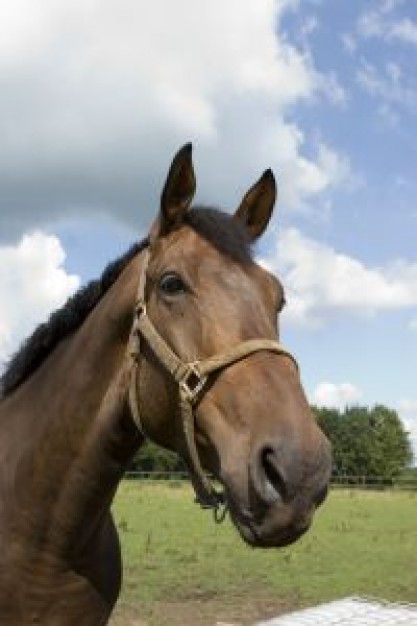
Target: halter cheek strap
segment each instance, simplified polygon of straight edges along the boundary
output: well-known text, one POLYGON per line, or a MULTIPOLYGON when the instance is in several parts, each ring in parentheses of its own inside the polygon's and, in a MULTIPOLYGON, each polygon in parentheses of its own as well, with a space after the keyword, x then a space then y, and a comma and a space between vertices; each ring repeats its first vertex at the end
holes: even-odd
POLYGON ((130 346, 130 355, 133 360, 129 393, 129 400, 133 418, 139 430, 146 437, 141 420, 137 390, 138 365, 140 361, 140 341, 144 339, 159 361, 169 373, 178 385, 180 415, 185 441, 191 478, 198 501, 202 506, 212 508, 217 512, 225 497, 216 491, 202 468, 197 449, 195 437, 195 429, 194 406, 203 393, 211 374, 227 367, 259 351, 273 352, 290 358, 298 369, 297 361, 279 342, 267 339, 254 339, 242 342, 229 350, 205 359, 187 362, 179 358, 155 328, 147 314, 145 300, 146 271, 151 253, 146 249, 139 282, 134 322, 131 333, 130 346))

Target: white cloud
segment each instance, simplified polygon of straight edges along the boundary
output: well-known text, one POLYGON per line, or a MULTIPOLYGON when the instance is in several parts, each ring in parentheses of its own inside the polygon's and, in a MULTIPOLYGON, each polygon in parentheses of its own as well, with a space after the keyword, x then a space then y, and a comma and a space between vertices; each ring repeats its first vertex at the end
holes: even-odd
POLYGON ((312 395, 311 402, 319 407, 323 407, 343 409, 343 408, 357 403, 360 399, 362 395, 361 390, 351 383, 347 382, 342 383, 322 382, 317 385, 317 386, 312 395))
POLYGON ((317 83, 321 86, 321 91, 326 95, 327 99, 335 104, 343 106, 347 104, 348 100, 348 96, 346 91, 342 85, 334 72, 330 72, 326 74, 318 75, 317 79, 317 83))
POLYGON ((357 43, 355 37, 350 33, 344 33, 341 38, 344 48, 349 54, 353 54, 356 52, 357 48, 357 43))
MULTIPOLYGON (((393 108, 393 104, 399 110, 408 111, 414 114, 417 112, 417 85, 415 79, 415 73, 404 71, 409 66, 406 62, 401 66, 393 60, 389 60, 384 67, 371 63, 368 59, 362 58, 356 73, 356 82, 371 96, 380 100, 377 111, 384 123, 388 123, 392 127, 397 127, 399 118, 397 113, 393 108)), ((355 41, 357 45, 361 40, 378 39, 386 44, 401 43, 412 45, 417 45, 417 23, 405 14, 407 3, 402 0, 375 0, 372 7, 363 12, 357 22, 355 35, 349 34, 344 37, 345 48, 349 50, 350 44, 355 41)), ((392 45, 389 50, 392 57, 402 58, 399 54, 398 46, 392 45)))
POLYGON ((375 8, 365 11, 360 17, 358 21, 357 28, 358 34, 366 38, 381 38, 387 41, 398 41, 406 44, 417 45, 417 22, 408 17, 401 17, 395 16, 394 12, 395 8, 401 4, 400 2, 378 2, 375 8))
POLYGON ((64 268, 65 253, 58 238, 41 232, 24 235, 17 245, 0 247, 0 366, 17 349, 18 345, 33 329, 36 325, 45 320, 50 313, 64 303, 68 296, 74 292, 79 285, 78 277, 67 273, 64 268))
POLYGON ((383 18, 381 13, 377 11, 369 11, 361 15, 360 19, 358 21, 358 33, 362 36, 367 38, 374 37, 378 37, 383 36, 385 29, 383 22, 383 18))
POLYGON ((281 130, 282 141, 280 142, 281 150, 281 156, 278 171, 283 173, 283 179, 280 183, 280 202, 287 207, 294 207, 303 208, 310 198, 353 180, 353 176, 348 158, 341 155, 322 143, 318 145, 314 160, 305 159, 301 154, 301 147, 304 141, 303 134, 294 126, 288 126, 281 130))
POLYGON ((371 96, 381 99, 381 101, 395 103, 397 106, 411 110, 413 112, 417 111, 417 88, 403 77, 399 66, 391 62, 387 64, 383 71, 379 70, 375 66, 364 59, 362 59, 356 74, 356 79, 359 85, 371 96))
POLYGON ((391 37, 402 41, 406 43, 417 45, 417 22, 413 21, 408 18, 405 18, 393 24, 391 30, 391 37))
POLYGON ((300 27, 300 32, 303 37, 307 37, 318 30, 320 25, 319 21, 316 16, 310 15, 305 18, 300 27))
MULTIPOLYGON (((199 144, 196 156, 206 176, 200 185, 203 201, 213 188, 224 203, 237 202, 234 193, 269 165, 283 174, 280 183, 281 198, 289 206, 299 206, 334 183, 327 162, 307 155, 306 140, 298 126, 287 121, 291 107, 297 103, 325 97, 336 103, 344 100, 344 91, 334 75, 324 76, 315 68, 311 57, 280 35, 280 19, 284 11, 298 3, 288 0, 214 1, 203 4, 187 0, 146 2, 142 0, 43 1, 17 0, 3 9, 0 25, 0 96, 2 101, 0 183, 16 208, 1 231, 26 229, 28 224, 39 224, 81 206, 110 211, 116 216, 137 224, 137 206, 147 207, 138 215, 142 226, 148 223, 157 201, 157 182, 163 178, 171 152, 190 138, 199 144), (228 164, 219 175, 218 160, 228 164)), ((322 147, 342 163, 344 159, 328 146, 322 147)), ((309 30, 316 27, 310 20, 309 30)))
POLYGON ((282 230, 277 240, 275 249, 265 260, 266 265, 282 277, 286 290, 288 305, 284 311, 285 318, 290 322, 316 327, 323 324, 332 312, 339 311, 351 312, 362 315, 373 315, 382 310, 397 309, 417 306, 417 263, 409 263, 403 260, 397 260, 384 267, 368 267, 359 260, 336 251, 331 247, 304 236, 295 228, 282 230))

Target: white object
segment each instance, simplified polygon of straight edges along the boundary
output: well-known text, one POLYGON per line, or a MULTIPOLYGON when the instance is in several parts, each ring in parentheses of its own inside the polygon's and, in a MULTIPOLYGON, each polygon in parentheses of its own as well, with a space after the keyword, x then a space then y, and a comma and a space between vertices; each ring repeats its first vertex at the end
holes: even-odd
POLYGON ((350 597, 305 609, 265 621, 259 622, 254 626, 403 626, 417 626, 417 605, 413 604, 393 603, 377 600, 355 597, 350 597))

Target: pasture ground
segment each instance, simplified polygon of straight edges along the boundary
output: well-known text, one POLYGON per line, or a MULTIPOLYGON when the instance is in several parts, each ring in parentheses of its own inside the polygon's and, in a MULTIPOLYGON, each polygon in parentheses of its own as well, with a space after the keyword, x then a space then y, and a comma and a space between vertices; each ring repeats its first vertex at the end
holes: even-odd
POLYGON ((352 595, 383 598, 387 600, 417 602, 417 492, 383 491, 333 490, 325 504, 317 513, 312 529, 296 544, 279 550, 254 550, 244 544, 228 520, 222 525, 215 525, 209 512, 200 510, 193 502, 193 496, 190 485, 176 482, 152 483, 125 480, 120 487, 113 508, 122 546, 124 565, 124 579, 122 595, 111 622, 112 626, 212 626, 219 622, 246 625, 298 608, 352 595))

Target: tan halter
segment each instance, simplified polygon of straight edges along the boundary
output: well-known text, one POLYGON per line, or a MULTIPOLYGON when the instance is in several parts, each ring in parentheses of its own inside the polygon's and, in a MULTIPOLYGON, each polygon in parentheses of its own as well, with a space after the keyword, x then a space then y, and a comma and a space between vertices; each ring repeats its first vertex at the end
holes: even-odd
POLYGON ((191 362, 185 362, 177 356, 156 329, 147 314, 145 298, 146 272, 150 257, 150 251, 147 247, 142 266, 135 309, 135 317, 131 333, 130 346, 130 355, 133 360, 129 393, 129 401, 133 418, 140 432, 146 437, 141 418, 137 390, 138 365, 140 361, 140 340, 144 339, 159 361, 171 375, 178 385, 180 414, 186 445, 190 473, 197 500, 203 507, 212 508, 218 513, 219 508, 224 501, 224 495, 216 491, 201 466, 195 439, 195 421, 193 407, 201 396, 212 373, 225 368, 258 351, 269 351, 289 357, 298 369, 297 361, 279 342, 267 339, 254 339, 245 341, 227 351, 208 358, 191 362))

